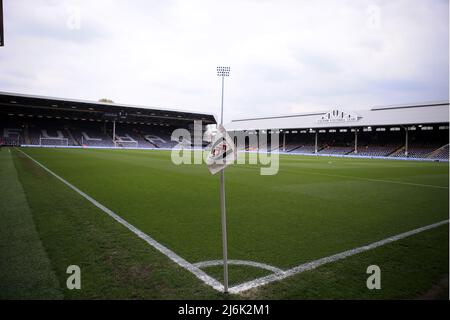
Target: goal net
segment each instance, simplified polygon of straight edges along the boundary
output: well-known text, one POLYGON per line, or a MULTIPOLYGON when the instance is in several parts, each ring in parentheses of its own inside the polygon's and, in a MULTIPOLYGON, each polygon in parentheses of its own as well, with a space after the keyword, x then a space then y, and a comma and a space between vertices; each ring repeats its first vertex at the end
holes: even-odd
POLYGON ((43 146, 68 146, 68 138, 48 138, 40 137, 40 145, 43 146))
POLYGON ((138 146, 138 142, 133 140, 115 140, 114 145, 116 146, 114 147, 129 148, 137 148, 138 146))
POLYGON ((20 135, 18 135, 14 136, 7 137, 1 138, 0 136, 0 145, 4 144, 5 145, 16 146, 20 146, 20 135))

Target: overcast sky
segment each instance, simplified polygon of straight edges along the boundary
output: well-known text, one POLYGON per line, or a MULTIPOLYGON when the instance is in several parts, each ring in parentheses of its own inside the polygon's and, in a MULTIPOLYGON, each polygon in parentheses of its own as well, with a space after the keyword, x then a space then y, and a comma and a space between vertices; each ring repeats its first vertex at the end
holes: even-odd
POLYGON ((242 117, 297 113, 338 107, 349 110, 365 109, 372 106, 443 100, 449 99, 449 0, 396 0, 376 1, 354 0, 304 1, 224 0, 220 1, 102 0, 4 0, 5 30, 5 47, 0 47, 0 90, 13 92, 95 100, 104 97, 123 103, 189 109, 219 114, 221 85, 215 71, 217 65, 231 66, 231 73, 225 84, 225 105, 226 121, 242 117))

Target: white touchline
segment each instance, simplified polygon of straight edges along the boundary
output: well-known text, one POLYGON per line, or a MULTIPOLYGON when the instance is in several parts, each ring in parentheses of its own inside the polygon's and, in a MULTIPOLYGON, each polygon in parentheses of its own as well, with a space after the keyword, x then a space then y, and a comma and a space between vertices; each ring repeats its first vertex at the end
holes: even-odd
POLYGON ((437 223, 416 229, 397 235, 372 243, 368 245, 349 250, 330 256, 326 257, 303 264, 290 269, 281 274, 274 274, 260 278, 234 286, 229 289, 229 293, 238 293, 267 284, 272 282, 281 280, 296 274, 311 270, 323 265, 340 260, 387 244, 422 232, 428 230, 435 228, 448 223, 450 220, 445 220, 437 223))
MULTIPOLYGON (((255 279, 229 288, 229 292, 237 294, 250 289, 265 285, 272 282, 278 281, 302 272, 314 269, 325 264, 331 263, 384 245, 440 226, 449 223, 449 220, 444 220, 439 222, 390 237, 364 246, 352 249, 333 255, 299 265, 290 269, 283 271, 282 269, 265 264, 251 261, 241 260, 230 260, 228 263, 238 265, 247 265, 268 270, 273 272, 273 274, 255 279)), ((177 264, 189 271, 206 284, 218 291, 223 291, 223 284, 208 275, 199 268, 223 264, 223 260, 217 260, 205 261, 192 264, 132 225, 112 211, 62 178, 20 149, 16 149, 49 173, 62 182, 131 231, 159 251, 168 257, 177 264)))
POLYGON ((165 255, 180 266, 186 269, 192 273, 198 278, 206 284, 219 291, 223 291, 223 286, 220 282, 206 274, 204 271, 190 263, 178 255, 143 232, 129 223, 111 210, 106 207, 91 197, 74 186, 64 179, 21 150, 17 149, 19 151, 42 168, 49 173, 62 182, 103 211, 113 218, 115 220, 124 226, 153 247, 165 255))
POLYGON ((426 184, 415 183, 402 181, 388 180, 379 179, 367 178, 351 176, 339 175, 333 175, 323 174, 325 175, 339 177, 345 178, 362 180, 366 181, 379 182, 395 184, 406 185, 422 187, 436 188, 441 189, 449 189, 449 187, 443 186, 434 185, 426 184))
MULTIPOLYGON (((368 178, 354 176, 340 175, 323 173, 306 171, 294 171, 283 169, 282 172, 286 172, 294 174, 300 174, 317 175, 321 176, 334 177, 350 179, 354 179, 363 181, 376 182, 389 183, 394 184, 414 186, 421 187, 433 188, 442 189, 449 189, 449 186, 440 186, 436 185, 424 184, 409 182, 392 180, 388 180, 368 178)), ((239 168, 240 169, 254 170, 251 168, 247 168, 241 165, 239 168)))
POLYGON ((432 185, 426 184, 415 183, 402 181, 388 180, 378 179, 368 178, 353 176, 340 175, 323 173, 304 171, 300 172, 302 173, 286 170, 284 171, 296 174, 303 174, 303 173, 311 175, 316 175, 334 177, 351 179, 355 179, 365 181, 378 182, 395 184, 406 185, 416 186, 421 187, 425 187, 443 189, 449 189, 449 187, 445 186, 432 185))

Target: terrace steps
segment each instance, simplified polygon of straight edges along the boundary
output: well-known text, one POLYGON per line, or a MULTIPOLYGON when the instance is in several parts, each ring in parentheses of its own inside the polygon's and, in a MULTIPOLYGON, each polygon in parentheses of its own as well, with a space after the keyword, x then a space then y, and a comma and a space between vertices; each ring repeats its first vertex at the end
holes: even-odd
POLYGON ((78 145, 79 146, 81 145, 79 141, 74 136, 71 131, 67 128, 65 128, 65 131, 69 138, 73 141, 74 145, 78 145))
POLYGON ((391 157, 399 155, 403 152, 404 155, 405 150, 405 146, 402 146, 398 148, 389 154, 387 156, 391 157))
POLYGON ((445 144, 447 145, 442 146, 439 148, 435 150, 426 156, 426 158, 432 158, 437 154, 439 153, 444 149, 449 147, 449 144, 445 144))

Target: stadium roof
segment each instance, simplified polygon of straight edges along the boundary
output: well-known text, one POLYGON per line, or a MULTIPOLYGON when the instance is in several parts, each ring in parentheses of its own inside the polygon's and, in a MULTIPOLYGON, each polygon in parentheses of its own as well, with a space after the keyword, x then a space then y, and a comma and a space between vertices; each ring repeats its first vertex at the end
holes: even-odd
POLYGON ((115 120, 117 121, 146 123, 157 122, 162 122, 176 124, 182 122, 191 122, 195 120, 202 120, 204 124, 216 124, 215 115, 204 113, 175 109, 156 107, 148 107, 116 103, 98 102, 82 100, 60 98, 32 95, 4 92, 0 92, 0 114, 13 114, 20 113, 30 115, 57 116, 72 119, 79 119, 84 118, 89 119, 109 121, 115 120))
POLYGON ((239 119, 233 120, 226 125, 227 130, 232 131, 254 130, 267 129, 291 129, 314 128, 356 127, 371 126, 407 125, 420 124, 428 124, 449 123, 449 101, 442 102, 438 102, 409 105, 402 105, 378 107, 374 107, 368 110, 353 111, 343 110, 335 108, 328 111, 286 115, 239 119))

